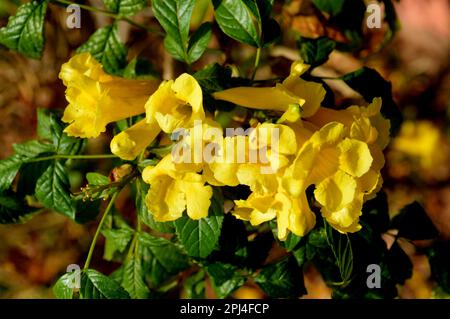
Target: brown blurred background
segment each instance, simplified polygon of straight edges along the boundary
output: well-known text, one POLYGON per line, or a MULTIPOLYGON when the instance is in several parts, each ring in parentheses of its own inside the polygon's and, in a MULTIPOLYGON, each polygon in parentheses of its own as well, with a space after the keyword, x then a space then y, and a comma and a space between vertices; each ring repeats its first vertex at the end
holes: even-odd
MULTIPOLYGON (((329 61, 315 72, 324 76, 334 76, 353 71, 364 65, 375 68, 393 83, 394 96, 404 115, 405 121, 398 137, 394 139, 386 153, 387 163, 384 173, 385 185, 390 204, 390 213, 394 214, 405 205, 416 199, 424 204, 430 216, 445 238, 450 240, 450 0, 402 0, 396 7, 401 23, 401 30, 393 41, 381 50, 370 47, 356 55, 334 52, 329 61)), ((65 25, 66 14, 64 8, 50 5, 46 21, 46 49, 42 61, 30 60, 0 47, 0 159, 11 155, 12 145, 35 137, 36 107, 63 109, 66 105, 63 87, 57 76, 61 65, 72 53, 98 27, 108 22, 107 18, 82 11, 82 29, 68 29, 65 25)), ((52 298, 51 286, 68 264, 83 263, 96 224, 79 225, 58 214, 46 212, 32 218, 28 223, 21 225, 0 225, 0 298, 52 298)), ((161 38, 120 23, 121 38, 130 46, 129 56, 142 55, 150 59, 163 78, 169 78, 180 66, 164 53, 161 38)), ((305 36, 318 36, 327 31, 314 16, 304 11, 304 0, 291 0, 286 5, 276 5, 277 19, 284 30, 290 28, 305 36)), ((403 246, 414 259, 414 275, 400 291, 403 298, 429 298, 435 296, 427 258, 416 253, 415 246, 405 242, 403 246)), ((288 39, 265 53, 262 63, 272 61, 258 71, 258 78, 268 78, 281 70, 273 70, 281 65, 281 59, 296 59, 299 55, 288 39)), ((228 58, 214 51, 217 42, 213 39, 209 55, 195 67, 215 61, 222 63, 245 62, 253 53, 251 48, 235 46, 240 52, 238 57, 228 58)), ((327 298, 330 294, 317 272, 312 268, 306 270, 306 283, 310 298, 327 298)), ((8 15, 14 14, 20 1, 14 0, 0 0, 0 26, 6 25, 8 15)), ((337 101, 343 103, 356 99, 355 94, 344 85, 335 82, 331 84, 337 93, 337 101)), ((261 293, 254 287, 243 287, 235 293, 235 297, 261 297, 261 293)), ((105 269, 113 267, 101 261, 102 249, 100 242, 94 262, 105 269)), ((92 142, 90 147, 101 148, 108 144, 108 135, 92 142)), ((152 17, 149 9, 134 18, 146 24, 152 17)), ((126 211, 132 209, 125 195, 118 203, 118 207, 126 211)), ((381 35, 374 31, 368 34, 368 42, 379 43, 381 35)), ((74 185, 82 185, 82 177, 75 174, 70 178, 74 185)), ((91 5, 101 7, 101 1, 85 1, 91 5)), ((210 19, 211 12, 207 11, 203 19, 210 19)), ((108 167, 101 167, 107 173, 108 167)))

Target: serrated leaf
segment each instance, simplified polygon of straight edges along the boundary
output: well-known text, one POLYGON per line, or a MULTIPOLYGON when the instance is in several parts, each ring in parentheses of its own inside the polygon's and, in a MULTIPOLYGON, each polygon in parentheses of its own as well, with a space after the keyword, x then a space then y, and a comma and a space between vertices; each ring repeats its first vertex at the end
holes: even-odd
POLYGON ((98 173, 94 172, 90 172, 86 174, 86 178, 89 184, 92 185, 99 186, 106 185, 110 183, 110 181, 108 177, 98 173))
POLYGON ((206 270, 212 282, 215 293, 216 291, 217 298, 223 299, 229 295, 235 290, 244 284, 246 280, 246 278, 238 272, 238 268, 234 266, 229 264, 219 263, 214 263, 207 266, 206 270))
POLYGON ((394 217, 391 223, 392 228, 398 229, 398 237, 403 237, 412 240, 419 240, 432 239, 438 236, 438 231, 428 216, 426 212, 422 206, 418 202, 414 202, 401 209, 399 214, 394 217))
POLYGON ((261 47, 261 39, 253 18, 257 18, 252 15, 252 10, 247 6, 243 0, 213 0, 213 2, 215 13, 215 18, 219 26, 223 32, 235 40, 257 47, 261 47))
POLYGON ((134 233, 132 230, 125 228, 119 229, 108 229, 102 230, 102 235, 106 238, 104 254, 103 258, 109 261, 113 260, 115 252, 123 253, 132 239, 134 233))
POLYGON ((174 223, 177 235, 189 256, 201 258, 205 258, 216 248, 219 238, 224 217, 223 212, 223 203, 216 194, 216 191, 212 198, 208 216, 199 220, 192 220, 186 215, 176 220, 174 223))
POLYGON ((354 72, 347 74, 342 77, 342 80, 353 89, 362 95, 367 102, 371 103, 374 98, 378 97, 382 97, 382 104, 381 111, 382 115, 391 121, 391 135, 396 135, 400 127, 402 120, 402 115, 397 105, 393 99, 392 92, 392 87, 391 83, 385 80, 376 70, 366 67, 364 67, 354 72))
POLYGON ((111 11, 122 16, 131 16, 137 13, 143 9, 146 5, 147 4, 147 0, 103 0, 104 3, 107 8, 111 11))
POLYGON ((149 279, 154 286, 158 286, 174 275, 185 269, 189 266, 188 258, 179 248, 169 241, 163 238, 155 237, 146 233, 139 233, 138 238, 138 247, 139 253, 142 257, 144 272, 149 275, 149 279))
POLYGON ((36 186, 36 197, 45 207, 54 209, 54 210, 63 214, 73 219, 75 218, 75 209, 70 196, 70 186, 67 174, 63 165, 60 161, 53 161, 37 181, 36 186))
POLYGON ((187 55, 186 50, 182 45, 181 43, 175 40, 172 36, 168 35, 164 38, 164 46, 167 51, 171 56, 177 60, 182 62, 187 61, 185 62, 189 61, 189 59, 187 55))
POLYGON ((11 185, 20 168, 22 164, 22 160, 20 156, 14 155, 6 159, 2 160, 0 160, 0 191, 8 189, 11 185))
POLYGON ((126 65, 126 61, 127 49, 121 41, 119 37, 116 24, 114 24, 99 29, 91 35, 87 42, 85 43, 77 49, 77 53, 83 52, 87 52, 91 53, 93 57, 101 63, 106 71, 112 74, 120 74, 126 65))
POLYGON ((0 29, 0 44, 2 44, 13 50, 15 50, 24 55, 31 58, 38 59, 42 56, 45 41, 44 34, 44 22, 48 1, 44 0, 45 1, 34 1, 21 5, 15 15, 10 17, 7 26, 0 29))
POLYGON ((23 200, 19 198, 13 193, 0 193, 0 224, 7 224, 20 223, 26 220, 29 214, 34 213, 35 209, 27 206, 23 200))
POLYGON ((188 41, 190 21, 195 3, 195 0, 152 0, 152 5, 155 16, 167 34, 166 38, 164 42, 166 48, 173 56, 182 61, 189 61, 187 54, 188 41))
POLYGON ((61 276, 55 284, 52 290, 56 298, 61 299, 73 299, 74 293, 73 283, 74 283, 76 274, 77 275, 79 275, 79 272, 70 272, 61 276))
POLYGON ((191 37, 189 41, 188 54, 189 59, 189 63, 192 63, 198 60, 202 56, 210 41, 212 36, 212 28, 210 23, 208 22, 202 24, 199 28, 191 37))
POLYGON ((200 85, 203 91, 208 94, 223 90, 227 88, 231 79, 232 72, 230 68, 224 67, 218 64, 211 64, 202 69, 198 71, 193 75, 200 85))
POLYGON ((316 7, 320 10, 328 13, 334 16, 338 15, 342 10, 346 1, 347 0, 312 0, 312 1, 316 7))
POLYGON ((259 274, 255 278, 255 282, 272 298, 296 298, 306 293, 306 291, 303 280, 303 274, 301 269, 293 257, 289 257, 278 262, 265 266, 259 274))
POLYGON ((13 148, 16 154, 25 158, 33 158, 43 153, 47 153, 55 151, 55 149, 54 145, 50 144, 46 144, 39 141, 34 140, 19 144, 13 144, 13 148))
POLYGON ((131 298, 136 299, 144 299, 149 297, 150 291, 145 283, 144 278, 144 274, 142 266, 141 260, 135 256, 126 261, 123 267, 122 280, 122 285, 129 294, 131 298))
POLYGON ((297 41, 297 45, 300 51, 300 55, 304 62, 314 67, 324 64, 328 60, 329 56, 335 47, 335 42, 327 37, 322 37, 315 39, 301 38, 297 41))
POLYGON ((80 297, 83 299, 129 299, 129 295, 117 282, 93 269, 88 269, 83 271, 81 279, 80 297))

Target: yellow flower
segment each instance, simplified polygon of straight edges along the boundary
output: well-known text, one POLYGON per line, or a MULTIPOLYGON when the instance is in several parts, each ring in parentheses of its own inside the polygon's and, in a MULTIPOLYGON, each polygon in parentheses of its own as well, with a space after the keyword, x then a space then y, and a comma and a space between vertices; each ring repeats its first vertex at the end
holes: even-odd
POLYGON ((110 148, 112 153, 116 155, 125 160, 133 160, 157 137, 161 130, 158 124, 154 121, 148 124, 145 119, 140 121, 131 127, 114 136, 110 144, 110 148))
POLYGON ((291 196, 280 188, 276 194, 267 196, 256 193, 252 193, 248 199, 235 201, 236 206, 232 214, 239 219, 248 221, 255 226, 276 218, 277 224, 278 236, 280 240, 285 240, 290 231, 298 236, 304 236, 315 226, 315 215, 310 209, 305 195, 295 197, 291 196))
POLYGON ((307 187, 314 184, 316 188, 314 195, 316 199, 322 206, 322 214, 330 223, 333 227, 342 232, 359 231, 358 219, 361 214, 362 199, 365 194, 375 188, 378 181, 379 172, 374 172, 370 170, 373 162, 373 158, 367 144, 361 141, 348 137, 348 129, 343 124, 336 122, 331 122, 316 132, 304 143, 291 166, 287 169, 283 179, 283 184, 293 197, 302 195, 307 187))
POLYGON ((96 137, 106 130, 106 124, 145 112, 144 106, 149 97, 157 89, 157 80, 153 81, 131 80, 109 75, 104 72, 101 65, 88 53, 83 53, 74 56, 67 63, 63 64, 59 76, 66 87, 66 98, 69 103, 65 110, 62 120, 69 124, 65 130, 68 135, 86 138, 91 138, 96 137))
POLYGON ((172 160, 171 153, 162 159, 155 167, 146 167, 142 174, 143 180, 151 186, 146 197, 146 204, 149 210, 153 215, 156 221, 164 222, 168 221, 172 221, 182 217, 183 212, 186 210, 189 217, 193 219, 200 219, 207 216, 212 194, 212 187, 205 184, 204 179, 201 175, 191 171, 184 171, 180 168, 176 168, 172 160))
POLYGON ((237 87, 214 93, 213 95, 215 99, 228 101, 242 106, 251 108, 287 112, 284 116, 282 120, 296 121, 299 117, 296 113, 296 109, 302 118, 310 117, 316 112, 324 98, 326 93, 322 85, 318 83, 305 81, 299 77, 310 67, 301 61, 297 61, 292 64, 290 75, 284 80, 282 84, 278 84, 274 87, 237 87))
POLYGON ((147 120, 149 122, 156 120, 163 131, 167 133, 171 133, 178 128, 187 128, 192 126, 195 120, 203 120, 205 117, 202 98, 202 90, 195 78, 188 74, 184 73, 175 80, 164 81, 150 98, 145 105, 147 120))

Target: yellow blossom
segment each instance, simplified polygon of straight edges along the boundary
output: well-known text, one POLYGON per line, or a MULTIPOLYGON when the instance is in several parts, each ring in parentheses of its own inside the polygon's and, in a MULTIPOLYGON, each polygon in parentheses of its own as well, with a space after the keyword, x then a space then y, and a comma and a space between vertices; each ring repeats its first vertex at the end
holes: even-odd
POLYGON ((214 93, 213 95, 215 99, 228 101, 246 107, 265 110, 270 110, 286 112, 283 118, 290 121, 296 121, 300 116, 304 118, 312 116, 316 112, 325 96, 325 91, 322 85, 318 83, 305 81, 299 77, 310 67, 301 61, 297 61, 292 64, 290 75, 280 84, 278 84, 274 87, 237 87, 214 93))
POLYGON ((173 162, 171 154, 167 154, 155 167, 146 167, 142 174, 143 180, 151 186, 146 197, 146 204, 149 210, 153 215, 156 221, 164 222, 168 221, 172 221, 180 218, 185 210, 190 218, 195 219, 200 219, 207 216, 212 194, 212 187, 205 184, 204 178, 200 174, 190 171, 184 171, 180 168, 176 168, 173 162))
POLYGON ((125 160, 133 160, 157 137, 161 130, 158 124, 154 121, 149 123, 144 119, 127 129, 116 135, 112 140, 110 144, 110 148, 112 153, 116 155, 125 160))
POLYGON ((176 128, 187 128, 192 126, 195 120, 203 120, 205 117, 203 106, 202 90, 195 78, 185 72, 175 80, 164 81, 150 98, 145 105, 147 121, 150 122, 154 119, 157 121, 160 127, 164 132, 169 133, 173 132, 176 128))
POLYGON ((63 64, 59 76, 66 87, 66 98, 69 103, 64 112, 62 120, 69 124, 65 130, 68 135, 86 138, 91 138, 96 137, 101 133, 105 131, 107 124, 113 122, 145 112, 144 106, 149 97, 157 89, 157 81, 131 80, 109 75, 104 72, 101 65, 88 53, 83 53, 74 56, 67 63, 63 64))

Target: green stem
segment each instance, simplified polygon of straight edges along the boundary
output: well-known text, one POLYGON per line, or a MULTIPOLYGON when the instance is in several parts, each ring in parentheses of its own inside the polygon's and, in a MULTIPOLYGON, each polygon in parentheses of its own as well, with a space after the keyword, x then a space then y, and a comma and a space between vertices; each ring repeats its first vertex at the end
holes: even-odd
POLYGON ((88 5, 78 4, 78 3, 66 0, 53 0, 53 2, 62 4, 67 5, 76 5, 80 7, 82 9, 96 13, 102 14, 104 15, 120 21, 124 21, 136 27, 144 30, 150 32, 160 35, 164 35, 162 32, 154 28, 148 27, 139 23, 136 22, 126 17, 116 14, 112 12, 94 7, 88 5))
POLYGON ((261 53, 261 47, 257 48, 255 60, 254 64, 254 68, 251 79, 253 81, 256 75, 256 73, 258 69, 260 61, 261 53))
POLYGON ((100 233, 103 225, 109 212, 110 212, 113 206, 119 192, 115 192, 117 193, 114 193, 101 219, 94 236, 92 241, 90 247, 86 261, 84 266, 84 270, 88 269, 93 255, 94 249, 100 233))
POLYGON ((26 161, 27 163, 44 161, 48 160, 67 159, 89 160, 97 159, 118 158, 118 156, 111 154, 88 155, 64 155, 56 154, 58 155, 53 155, 44 157, 40 157, 32 159, 26 161))

